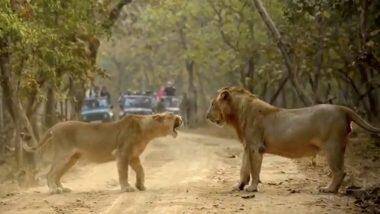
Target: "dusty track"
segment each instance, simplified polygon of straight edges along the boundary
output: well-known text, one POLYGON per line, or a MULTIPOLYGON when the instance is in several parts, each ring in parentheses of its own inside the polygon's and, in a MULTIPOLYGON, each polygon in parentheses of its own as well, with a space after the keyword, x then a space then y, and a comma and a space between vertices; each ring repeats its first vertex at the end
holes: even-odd
MULTIPOLYGON (((241 196, 253 195, 245 192, 231 192, 231 188, 238 178, 240 164, 241 146, 236 141, 195 134, 180 133, 178 139, 166 138, 156 140, 149 145, 142 158, 142 162, 146 173, 146 184, 147 190, 143 192, 120 193, 117 178, 115 161, 97 165, 91 164, 75 166, 63 179, 63 184, 71 188, 74 192, 57 195, 50 195, 46 186, 32 188, 25 191, 3 194, 0 199, 0 213, 7 213, 11 214, 22 213, 28 214, 32 213, 232 213, 328 213, 355 213, 359 212, 352 204, 352 199, 342 195, 327 195, 318 193, 317 188, 321 183, 327 184, 329 178, 307 177, 299 170, 294 162, 288 159, 269 155, 264 157, 261 179, 263 183, 254 198, 245 199, 241 196)), ((134 174, 132 174, 131 183, 134 183, 134 174)))

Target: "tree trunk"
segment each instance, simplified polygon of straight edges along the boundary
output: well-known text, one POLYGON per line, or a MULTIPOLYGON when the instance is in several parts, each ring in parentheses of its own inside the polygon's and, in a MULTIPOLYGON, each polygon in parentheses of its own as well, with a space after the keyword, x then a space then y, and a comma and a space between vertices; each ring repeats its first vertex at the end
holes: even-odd
POLYGON ((190 126, 194 125, 197 121, 197 102, 198 100, 197 91, 194 84, 194 61, 192 60, 186 60, 186 69, 188 76, 188 99, 189 103, 188 110, 188 116, 189 124, 190 126))
POLYGON ((312 89, 314 93, 314 103, 322 103, 322 101, 320 97, 319 86, 319 81, 321 74, 322 66, 323 62, 324 42, 324 35, 323 20, 321 14, 321 10, 318 16, 317 14, 316 20, 316 24, 318 29, 318 50, 316 56, 316 65, 313 83, 312 84, 312 89))
POLYGON ((287 76, 283 79, 282 79, 279 85, 279 86, 273 95, 270 99, 270 104, 272 104, 276 101, 277 97, 281 94, 280 93, 284 88, 284 87, 286 84, 288 80, 289 76, 287 76))
POLYGON ((69 94, 71 98, 71 109, 70 120, 79 120, 80 118, 80 112, 84 101, 85 95, 85 89, 83 80, 76 80, 78 81, 72 80, 70 77, 69 84, 69 94))
POLYGON ((143 70, 143 79, 144 79, 143 81, 145 85, 145 89, 143 90, 151 90, 152 86, 151 88, 151 83, 148 72, 144 69, 143 70))
POLYGON ((253 93, 254 85, 253 86, 253 81, 255 69, 254 60, 253 56, 249 58, 247 62, 247 70, 244 81, 245 81, 245 88, 251 92, 253 93))
POLYGON ((54 124, 58 122, 56 105, 57 107, 57 102, 55 94, 54 87, 51 83, 48 87, 47 92, 47 99, 45 107, 45 126, 48 128, 52 127, 54 124))
MULTIPOLYGON (((208 107, 207 106, 209 101, 207 99, 206 93, 204 87, 204 83, 203 85, 204 78, 202 77, 202 73, 198 70, 199 71, 195 71, 195 72, 197 76, 199 88, 199 95, 200 93, 199 100, 200 101, 199 104, 200 108, 208 107)), ((201 118, 205 118, 205 115, 201 115, 200 114, 201 118)), ((201 114, 204 114, 206 112, 201 112, 201 114)))
POLYGON ((287 95, 286 97, 287 94, 285 90, 283 90, 281 94, 282 94, 282 106, 283 108, 287 108, 287 95))
POLYGON ((33 128, 25 112, 21 103, 20 96, 18 90, 18 86, 16 74, 16 71, 10 71, 10 56, 9 52, 7 52, 10 41, 1 43, 1 49, 5 50, 0 56, 0 62, 1 86, 6 97, 6 103, 7 109, 11 116, 14 123, 15 128, 16 132, 16 141, 15 145, 16 149, 16 158, 19 171, 28 177, 24 177, 29 181, 34 180, 34 175, 30 172, 34 172, 36 166, 35 159, 35 155, 32 153, 24 153, 22 146, 21 134, 25 129, 30 137, 32 145, 37 145, 37 140, 35 136, 33 128))
POLYGON ((0 131, 3 131, 4 127, 4 112, 3 108, 4 104, 3 98, 3 94, 1 86, 0 87, 0 131))
POLYGON ((29 95, 27 99, 25 110, 26 111, 26 115, 28 118, 32 126, 36 138, 39 142, 39 136, 38 119, 36 113, 40 104, 40 103, 37 99, 37 95, 38 91, 36 90, 32 90, 29 95))
POLYGON ((237 70, 240 74, 240 82, 243 88, 246 88, 245 75, 244 67, 238 66, 235 70, 234 68, 234 72, 237 72, 237 70))
POLYGON ((366 0, 361 0, 360 28, 361 36, 360 48, 360 52, 358 58, 359 63, 357 63, 357 67, 361 75, 362 84, 364 84, 368 93, 366 94, 368 101, 369 106, 370 114, 368 115, 370 120, 374 119, 370 116, 377 118, 378 116, 377 98, 376 93, 373 93, 374 89, 373 84, 371 80, 372 78, 371 71, 372 67, 366 66, 367 58, 372 55, 371 49, 367 46, 368 38, 368 17, 369 7, 372 1, 366 0))
POLYGON ((64 118, 66 122, 69 118, 68 113, 69 103, 68 105, 68 100, 69 99, 65 98, 64 103, 64 111, 65 109, 64 114, 64 118))
MULTIPOLYGON (((194 125, 197 121, 198 103, 197 105, 198 100, 198 97, 196 88, 194 84, 194 61, 191 59, 185 59, 186 73, 187 71, 188 79, 188 103, 187 112, 188 122, 189 126, 190 126, 194 125)), ((180 28, 179 30, 179 34, 180 40, 184 50, 187 51, 188 49, 188 45, 186 39, 185 34, 183 30, 185 28, 180 28)))
MULTIPOLYGON (((304 89, 301 88, 300 84, 299 84, 293 68, 294 65, 286 47, 286 46, 283 41, 282 37, 279 32, 271 18, 267 12, 261 1, 262 0, 252 0, 263 21, 267 27, 274 41, 277 45, 283 57, 287 73, 287 75, 289 78, 300 99, 303 103, 305 105, 309 105, 313 104, 313 102, 311 98, 306 94, 304 89)), ((286 81, 285 77, 283 81, 286 81)), ((285 84, 281 84, 283 88, 283 86, 285 84)), ((281 92, 281 89, 277 90, 281 92)))
POLYGON ((124 90, 123 85, 124 77, 123 73, 124 75, 124 70, 119 62, 118 63, 116 59, 114 59, 115 64, 117 68, 118 74, 118 76, 117 91, 120 96, 122 94, 124 90))
POLYGON ((266 97, 268 86, 268 80, 264 80, 264 83, 262 84, 263 86, 262 90, 259 92, 259 96, 264 99, 266 99, 266 97))
MULTIPOLYGON (((6 77, 8 76, 6 76, 9 65, 9 54, 6 52, 5 52, 0 55, 0 60, 1 80, 1 85, 4 97, 4 100, 5 106, 11 117, 14 121, 15 115, 15 113, 13 108, 12 107, 12 98, 11 91, 8 79, 6 77)), ((6 42, 1 42, 1 50, 5 50, 7 48, 7 44, 4 43, 6 42)))

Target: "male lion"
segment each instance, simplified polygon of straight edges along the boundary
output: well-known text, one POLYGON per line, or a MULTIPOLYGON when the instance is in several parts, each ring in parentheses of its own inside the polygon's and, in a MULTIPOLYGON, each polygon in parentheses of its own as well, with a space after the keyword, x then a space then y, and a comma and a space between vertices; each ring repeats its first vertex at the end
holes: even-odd
POLYGON ((269 153, 291 158, 295 158, 314 155, 322 149, 326 154, 328 164, 333 174, 332 182, 328 187, 320 189, 321 192, 332 193, 337 193, 345 175, 343 168, 345 147, 347 142, 347 137, 351 130, 350 123, 352 121, 368 131, 376 133, 380 133, 380 129, 373 127, 348 108, 341 106, 324 104, 305 108, 295 109, 284 109, 273 106, 261 100, 246 90, 238 87, 227 87, 219 90, 217 96, 213 99, 207 114, 207 119, 218 125, 229 124, 235 129, 240 140, 244 144, 243 162, 240 175, 240 181, 235 188, 241 190, 250 182, 250 175, 252 179, 251 185, 246 188, 247 191, 257 191, 257 186, 259 182, 259 176, 261 168, 263 153, 269 153))
POLYGON ((60 180, 64 173, 72 167, 77 162, 79 158, 84 157, 90 160, 98 162, 114 159, 114 153, 116 157, 120 183, 122 191, 129 192, 134 190, 128 182, 128 167, 131 166, 136 173, 136 188, 140 190, 145 190, 144 183, 144 172, 139 157, 149 142, 155 138, 165 136, 171 134, 174 138, 178 135, 176 129, 182 125, 182 121, 181 117, 168 113, 159 114, 146 116, 134 115, 127 116, 120 120, 115 122, 97 124, 75 121, 62 122, 55 125, 46 132, 41 141, 37 146, 33 148, 24 144, 24 148, 31 153, 49 142, 54 143, 56 149, 56 153, 50 170, 47 176, 47 183, 51 193, 59 193, 71 190, 62 186, 60 180))

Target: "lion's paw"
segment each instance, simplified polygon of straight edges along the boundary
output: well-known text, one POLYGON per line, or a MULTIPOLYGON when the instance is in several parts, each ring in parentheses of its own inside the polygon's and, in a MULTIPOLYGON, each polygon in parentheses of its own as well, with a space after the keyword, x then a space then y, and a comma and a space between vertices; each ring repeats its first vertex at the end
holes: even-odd
POLYGON ((125 186, 127 187, 122 187, 121 191, 124 192, 133 192, 136 190, 134 188, 130 186, 125 186))
POLYGON ((338 190, 329 187, 325 187, 323 188, 319 188, 319 192, 322 193, 336 193, 337 191, 338 190))
POLYGON ((58 188, 53 188, 49 189, 50 194, 59 194, 63 193, 62 189, 57 187, 58 188))
POLYGON ((257 192, 258 191, 257 186, 258 185, 251 185, 247 187, 244 189, 248 192, 257 192))
POLYGON ((237 183, 237 184, 233 186, 232 190, 235 191, 239 191, 244 190, 244 188, 246 184, 242 182, 241 182, 237 183))
POLYGON ((60 188, 63 193, 67 193, 73 191, 69 188, 65 187, 60 187, 60 188))
POLYGON ((136 188, 141 191, 145 191, 146 189, 147 188, 143 185, 136 185, 136 188))

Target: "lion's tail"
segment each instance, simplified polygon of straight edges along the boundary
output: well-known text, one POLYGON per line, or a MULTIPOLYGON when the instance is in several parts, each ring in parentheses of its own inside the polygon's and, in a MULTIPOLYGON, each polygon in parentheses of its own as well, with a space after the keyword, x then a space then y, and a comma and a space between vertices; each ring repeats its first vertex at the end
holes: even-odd
POLYGON ((361 127, 370 132, 376 133, 380 134, 380 128, 375 127, 370 124, 362 118, 356 113, 352 110, 346 107, 341 106, 342 110, 348 115, 350 120, 354 122, 361 127))
POLYGON ((34 146, 29 146, 24 140, 23 144, 22 144, 25 151, 30 152, 32 153, 37 151, 37 150, 41 148, 51 141, 53 134, 53 132, 50 128, 44 135, 40 141, 38 145, 34 146))

